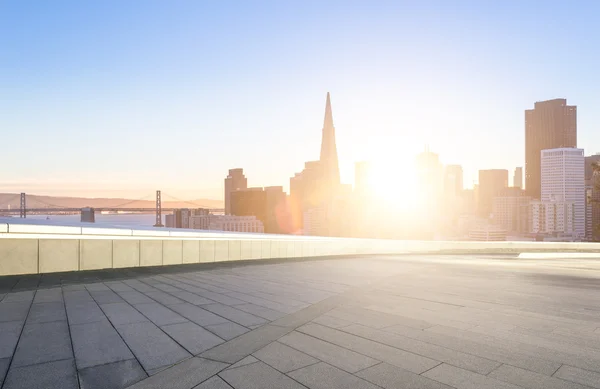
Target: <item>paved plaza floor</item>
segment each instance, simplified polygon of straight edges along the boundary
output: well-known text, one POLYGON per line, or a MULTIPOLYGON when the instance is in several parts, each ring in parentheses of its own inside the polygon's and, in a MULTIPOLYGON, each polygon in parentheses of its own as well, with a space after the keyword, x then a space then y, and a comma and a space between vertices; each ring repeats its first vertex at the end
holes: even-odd
POLYGON ((2 389, 28 388, 53 389, 97 388, 252 389, 280 388, 343 389, 408 388, 507 389, 600 388, 600 260, 528 260, 497 256, 382 256, 215 266, 195 266, 13 277, 0 277, 0 385, 2 389))

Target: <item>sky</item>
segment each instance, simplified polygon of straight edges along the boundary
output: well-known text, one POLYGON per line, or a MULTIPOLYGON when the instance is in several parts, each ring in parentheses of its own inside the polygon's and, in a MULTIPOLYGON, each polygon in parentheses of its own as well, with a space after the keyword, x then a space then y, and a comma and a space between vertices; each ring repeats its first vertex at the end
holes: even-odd
POLYGON ((336 1, 262 1, 144 0, 64 1, 0 0, 0 192, 102 197, 150 197, 156 188, 178 197, 223 199, 223 181, 229 168, 243 167, 250 186, 289 185, 289 177, 302 170, 304 162, 318 159, 326 93, 331 95, 342 181, 352 185, 355 161, 370 160, 392 182, 401 182, 403 176, 411 174, 414 157, 428 145, 445 164, 463 165, 465 186, 473 186, 479 169, 502 168, 511 171, 524 164, 524 110, 532 108, 535 101, 562 97, 578 107, 578 145, 589 155, 600 151, 600 24, 600 1, 336 1))

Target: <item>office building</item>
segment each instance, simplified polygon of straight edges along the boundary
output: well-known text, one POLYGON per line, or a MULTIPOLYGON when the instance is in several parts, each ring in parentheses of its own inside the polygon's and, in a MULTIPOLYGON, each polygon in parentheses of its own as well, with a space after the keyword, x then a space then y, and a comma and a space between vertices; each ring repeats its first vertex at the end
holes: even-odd
POLYGON ((286 196, 282 186, 272 186, 274 187, 256 188, 248 188, 244 190, 235 191, 231 193, 231 214, 238 216, 254 216, 263 223, 265 233, 290 233, 289 220, 289 213, 287 209, 286 196))
POLYGON ((254 216, 244 216, 218 215, 207 214, 205 215, 195 215, 190 217, 189 222, 191 229, 218 231, 238 232, 259 233, 264 233, 264 228, 263 223, 254 216))
POLYGON ((523 171, 522 167, 516 167, 515 170, 513 178, 513 187, 521 189, 523 189, 523 171))
POLYGON ((542 150, 541 155, 541 201, 545 203, 548 202, 557 202, 572 203, 574 207, 574 229, 573 233, 575 239, 583 239, 585 236, 585 180, 584 178, 585 170, 583 149, 569 148, 558 148, 556 149, 542 150))
POLYGON ((577 147, 577 107, 567 105, 566 99, 555 99, 535 103, 534 109, 525 111, 525 188, 529 196, 535 199, 541 199, 541 165, 540 158, 542 149, 571 148, 577 147))
POLYGON ((225 183, 224 187, 225 209, 225 214, 227 215, 231 214, 231 192, 239 190, 247 189, 247 179, 244 175, 243 170, 244 169, 239 168, 235 169, 230 169, 227 177, 224 182, 225 183))
POLYGON ((530 202, 529 211, 530 229, 530 233, 549 235, 567 238, 566 240, 576 240, 577 238, 575 227, 576 222, 575 203, 558 200, 554 201, 542 201, 536 200, 530 202))
POLYGON ((530 197, 525 195, 524 191, 517 187, 508 187, 500 190, 493 199, 492 216, 493 214, 492 223, 501 226, 509 232, 514 233, 525 233, 529 232, 529 220, 528 220, 530 197))
POLYGON ((479 173, 478 196, 477 201, 478 212, 479 216, 486 218, 491 216, 493 205, 493 198, 498 195, 499 192, 508 186, 508 170, 500 169, 491 169, 487 170, 480 170, 479 173))

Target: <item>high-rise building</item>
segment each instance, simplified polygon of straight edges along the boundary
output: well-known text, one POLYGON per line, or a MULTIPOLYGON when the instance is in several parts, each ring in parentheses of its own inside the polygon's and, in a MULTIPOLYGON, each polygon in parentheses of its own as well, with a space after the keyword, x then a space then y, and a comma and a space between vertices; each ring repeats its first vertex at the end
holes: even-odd
POLYGON ((332 111, 329 92, 327 92, 326 107, 322 132, 322 140, 320 156, 320 161, 322 165, 324 177, 325 181, 330 185, 331 189, 335 191, 340 183, 340 176, 338 158, 335 134, 335 129, 333 121, 332 111))
POLYGON ((502 169, 491 169, 487 170, 480 170, 479 175, 477 207, 478 207, 478 214, 482 217, 488 218, 492 212, 493 204, 493 198, 498 195, 499 192, 508 186, 508 170, 502 169))
POLYGON ((557 148, 555 149, 542 150, 541 155, 541 201, 544 203, 557 202, 573 204, 574 210, 574 223, 573 234, 575 239, 583 239, 585 236, 585 207, 586 202, 585 181, 585 166, 583 149, 569 148, 557 148))
MULTIPOLYGON (((326 105, 322 137, 320 161, 305 162, 305 169, 290 179, 290 193, 291 227, 293 231, 301 231, 303 227, 304 212, 312 208, 319 208, 326 204, 331 203, 340 190, 340 176, 335 134, 330 98, 330 94, 327 93, 326 105)), ((321 224, 327 224, 330 220, 324 220, 321 224)))
POLYGON ((227 178, 225 178, 224 192, 225 204, 225 214, 227 215, 231 214, 231 192, 239 190, 247 189, 247 179, 244 175, 242 168, 237 168, 235 169, 230 169, 227 178))
POLYGON ((523 172, 522 167, 516 167, 515 170, 513 178, 513 187, 521 189, 523 189, 523 172))
POLYGON ((529 232, 529 222, 528 218, 530 197, 526 196, 523 190, 517 187, 509 187, 500 190, 493 199, 493 205, 492 209, 493 219, 493 223, 501 226, 510 232, 517 233, 525 233, 529 232))
POLYGON ((600 164, 600 154, 597 154, 585 157, 585 174, 586 196, 587 205, 586 212, 586 239, 593 241, 600 241, 600 171, 595 171, 595 165, 600 164))
POLYGON ((540 161, 541 151, 545 149, 566 148, 572 148, 577 147, 577 107, 567 105, 566 99, 555 99, 535 103, 534 109, 525 111, 525 188, 529 196, 535 199, 541 199, 541 166, 540 161))

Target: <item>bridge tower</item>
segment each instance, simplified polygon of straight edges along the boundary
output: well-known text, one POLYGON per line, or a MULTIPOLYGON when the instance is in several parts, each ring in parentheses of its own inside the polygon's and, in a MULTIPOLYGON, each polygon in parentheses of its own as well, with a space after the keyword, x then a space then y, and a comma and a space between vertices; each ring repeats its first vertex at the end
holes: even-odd
POLYGON ((162 208, 161 197, 161 191, 157 189, 156 194, 156 222, 154 226, 155 227, 165 227, 162 223, 162 216, 161 212, 162 208))
POLYGON ((20 218, 26 218, 26 193, 20 193, 20 218))

